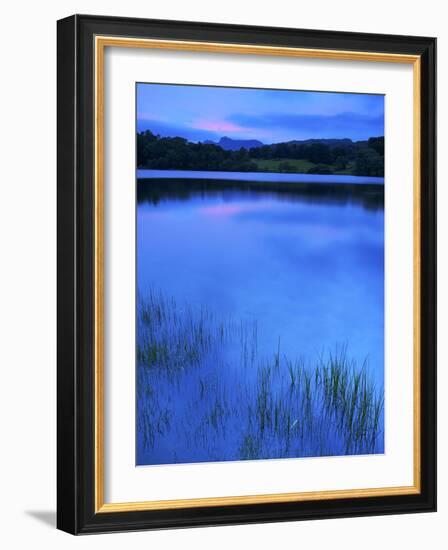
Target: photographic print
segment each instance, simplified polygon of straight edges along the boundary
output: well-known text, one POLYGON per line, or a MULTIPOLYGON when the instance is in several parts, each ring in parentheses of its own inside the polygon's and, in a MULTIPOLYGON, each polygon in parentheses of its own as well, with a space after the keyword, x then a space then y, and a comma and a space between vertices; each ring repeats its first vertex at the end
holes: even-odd
POLYGON ((136 464, 147 465, 381 454, 384 448, 384 96, 354 93, 140 83, 136 84, 136 464))

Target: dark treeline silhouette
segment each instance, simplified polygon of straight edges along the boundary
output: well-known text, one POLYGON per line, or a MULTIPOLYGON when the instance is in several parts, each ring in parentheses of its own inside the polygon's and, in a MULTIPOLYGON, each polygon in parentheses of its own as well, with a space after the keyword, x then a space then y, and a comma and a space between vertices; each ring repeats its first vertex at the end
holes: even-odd
POLYGON ((349 139, 331 139, 295 141, 260 146, 249 149, 226 150, 216 144, 204 143, 194 143, 180 137, 161 137, 147 130, 137 134, 137 168, 184 170, 257 172, 273 172, 327 174, 339 173, 363 176, 384 176, 384 137, 372 137, 367 140, 354 142, 349 139))

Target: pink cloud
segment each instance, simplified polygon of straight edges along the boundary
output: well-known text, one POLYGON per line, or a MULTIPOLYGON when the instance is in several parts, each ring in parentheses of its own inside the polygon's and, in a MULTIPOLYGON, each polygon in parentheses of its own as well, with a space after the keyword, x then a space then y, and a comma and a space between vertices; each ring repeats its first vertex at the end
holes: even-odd
POLYGON ((222 120, 208 120, 200 119, 193 122, 192 125, 193 128, 204 130, 221 133, 223 132, 232 133, 246 133, 252 130, 251 129, 239 126, 231 122, 226 121, 222 120))

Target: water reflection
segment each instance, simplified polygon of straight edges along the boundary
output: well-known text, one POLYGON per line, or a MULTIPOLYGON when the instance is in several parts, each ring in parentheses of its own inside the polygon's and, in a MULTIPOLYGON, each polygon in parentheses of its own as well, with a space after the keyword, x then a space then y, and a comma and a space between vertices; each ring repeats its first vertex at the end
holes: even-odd
POLYGON ((288 182, 217 180, 202 179, 198 180, 172 179, 155 180, 149 179, 141 179, 137 189, 137 202, 148 202, 155 204, 165 201, 187 201, 196 196, 223 198, 223 200, 232 200, 232 192, 239 196, 243 190, 248 198, 253 201, 262 200, 264 194, 274 195, 277 200, 285 200, 289 202, 293 202, 338 204, 343 205, 351 203, 358 204, 369 210, 384 209, 384 186, 380 184, 366 184, 362 185, 350 184, 324 184, 302 183, 292 184, 288 182))

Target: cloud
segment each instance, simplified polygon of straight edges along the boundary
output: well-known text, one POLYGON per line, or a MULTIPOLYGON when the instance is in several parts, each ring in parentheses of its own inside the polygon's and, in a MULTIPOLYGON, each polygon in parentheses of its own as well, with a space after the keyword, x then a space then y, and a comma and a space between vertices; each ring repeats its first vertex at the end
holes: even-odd
POLYGON ((212 119, 198 119, 192 123, 175 124, 147 117, 138 117, 137 122, 137 132, 148 130, 163 137, 182 137, 191 141, 199 141, 212 140, 217 141, 225 135, 233 138, 260 139, 265 139, 272 143, 273 134, 268 129, 262 128, 251 128, 245 127, 224 119, 220 120, 212 119))
POLYGON ((225 120, 207 120, 201 119, 192 123, 192 127, 196 129, 214 132, 217 133, 247 133, 253 130, 225 120))
POLYGON ((259 115, 245 114, 231 114, 225 118, 198 118, 189 123, 184 122, 175 124, 153 118, 139 117, 137 121, 137 131, 149 129, 154 133, 163 136, 180 136, 192 141, 217 140, 224 135, 236 138, 259 139, 266 143, 317 138, 350 138, 354 140, 362 140, 370 137, 384 135, 384 118, 382 114, 374 115, 348 112, 329 115, 311 114, 294 114, 270 112, 259 115))
POLYGON ((234 123, 262 129, 269 127, 275 134, 294 136, 298 139, 313 138, 350 137, 354 139, 364 139, 374 136, 384 135, 384 118, 382 114, 373 116, 350 112, 340 113, 332 115, 276 113, 272 112, 260 115, 236 114, 228 118, 234 123))
POLYGON ((207 139, 211 139, 218 140, 223 134, 191 127, 193 126, 185 126, 173 124, 158 120, 147 118, 137 118, 137 132, 148 130, 163 137, 183 137, 186 139, 193 141, 203 141, 207 139))

